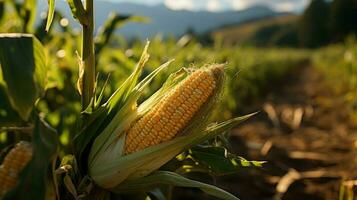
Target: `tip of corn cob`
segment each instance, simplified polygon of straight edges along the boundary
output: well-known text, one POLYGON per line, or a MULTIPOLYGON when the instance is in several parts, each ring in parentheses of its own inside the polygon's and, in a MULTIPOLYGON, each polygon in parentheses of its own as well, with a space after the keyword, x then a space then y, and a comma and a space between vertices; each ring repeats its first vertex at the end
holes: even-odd
POLYGON ((18 182, 19 176, 24 167, 28 164, 32 157, 33 151, 31 143, 24 141, 20 141, 22 142, 17 143, 14 148, 11 149, 7 155, 6 155, 2 164, 0 167, 0 196, 4 195, 7 192, 12 189, 16 186, 18 182))
POLYGON ((217 65, 219 64, 197 70, 193 72, 175 87, 165 96, 146 114, 141 118, 135 122, 127 132, 125 146, 125 154, 129 154, 160 143, 170 140, 176 136, 188 125, 191 120, 200 109, 210 98, 217 88, 217 81, 219 81, 224 73, 223 65, 217 65))

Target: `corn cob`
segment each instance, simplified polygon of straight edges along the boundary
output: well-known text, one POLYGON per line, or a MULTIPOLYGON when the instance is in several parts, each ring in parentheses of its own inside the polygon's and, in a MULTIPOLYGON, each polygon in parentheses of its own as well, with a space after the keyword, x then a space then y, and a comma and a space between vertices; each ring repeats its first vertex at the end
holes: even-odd
POLYGON ((198 70, 194 72, 174 88, 155 106, 145 115, 140 119, 134 123, 127 133, 125 145, 125 154, 129 154, 160 143, 170 140, 183 130, 201 107, 209 98, 212 94, 216 86, 215 74, 218 69, 214 68, 211 68, 198 70))
POLYGON ((3 195, 10 190, 16 186, 18 182, 19 175, 23 169, 28 163, 31 160, 33 151, 30 143, 24 141, 20 141, 22 142, 17 143, 15 147, 6 155, 2 164, 0 167, 0 196, 3 195))

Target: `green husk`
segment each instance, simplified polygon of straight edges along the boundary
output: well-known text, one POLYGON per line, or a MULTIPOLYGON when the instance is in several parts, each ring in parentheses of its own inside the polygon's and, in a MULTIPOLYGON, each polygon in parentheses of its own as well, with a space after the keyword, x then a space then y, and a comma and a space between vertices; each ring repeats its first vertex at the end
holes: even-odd
POLYGON ((117 157, 117 154, 121 155, 121 151, 115 151, 119 153, 115 154, 112 152, 113 148, 117 149, 118 148, 116 143, 120 143, 121 137, 119 137, 130 125, 138 116, 137 101, 143 92, 144 89, 158 73, 167 67, 172 61, 169 61, 158 68, 149 75, 136 86, 131 92, 123 103, 124 104, 119 110, 113 118, 109 124, 99 136, 95 140, 90 153, 89 160, 89 166, 92 166, 92 163, 96 161, 97 158, 103 157, 102 155, 106 154, 109 156, 113 156, 117 157))
POLYGON ((224 68, 224 64, 215 64, 202 67, 206 70, 211 70, 215 78, 216 83, 216 87, 213 94, 194 116, 185 128, 172 140, 126 155, 124 153, 124 148, 126 136, 126 131, 130 128, 131 124, 144 115, 159 102, 162 98, 188 75, 190 70, 182 69, 170 75, 168 79, 160 89, 145 101, 138 106, 137 102, 144 90, 156 75, 166 68, 172 61, 166 63, 159 67, 138 83, 138 78, 149 56, 147 53, 147 45, 141 58, 133 73, 103 106, 108 112, 109 123, 95 139, 89 154, 88 165, 89 174, 96 184, 101 187, 116 193, 125 192, 128 187, 135 187, 135 184, 142 184, 140 180, 145 180, 146 186, 155 185, 158 177, 164 176, 164 180, 162 184, 175 182, 176 179, 180 179, 181 183, 177 186, 197 187, 211 195, 225 199, 237 199, 232 195, 218 188, 202 183, 191 181, 177 174, 166 172, 162 172, 152 173, 183 151, 217 136, 221 134, 243 121, 249 118, 253 114, 236 118, 217 124, 212 124, 208 126, 210 113, 212 109, 220 99, 223 89, 225 77, 224 68))
POLYGON ((91 176, 99 186, 107 189, 114 188, 124 181, 127 180, 131 180, 145 176, 156 170, 174 157, 182 151, 195 145, 210 139, 228 130, 243 121, 249 118, 252 115, 246 115, 246 116, 235 118, 229 121, 214 125, 202 132, 192 130, 192 134, 185 136, 178 137, 168 142, 147 148, 141 151, 124 156, 118 158, 102 164, 102 165, 92 169, 91 176))
POLYGON ((199 189, 208 194, 225 200, 239 200, 238 198, 227 192, 215 186, 203 183, 193 180, 191 180, 180 175, 172 172, 166 171, 158 171, 146 177, 144 177, 139 180, 134 180, 125 182, 125 184, 118 186, 120 187, 115 188, 114 192, 123 193, 128 192, 126 193, 141 191, 148 191, 153 188, 163 185, 167 185, 183 187, 199 188, 199 189))
POLYGON ((214 75, 216 80, 217 86, 213 94, 204 106, 198 111, 189 124, 180 134, 180 136, 170 141, 155 146, 149 147, 141 151, 127 155, 123 154, 125 142, 125 134, 123 134, 133 121, 145 113, 156 104, 161 97, 169 90, 173 88, 182 78, 184 74, 189 75, 183 70, 172 75, 160 90, 137 108, 134 106, 140 93, 135 90, 140 91, 139 88, 143 88, 155 75, 149 75, 149 78, 145 79, 135 87, 133 93, 129 96, 128 100, 121 110, 118 112, 118 116, 114 122, 120 122, 112 132, 105 132, 98 137, 94 144, 96 151, 91 151, 89 162, 89 172, 91 176, 97 184, 104 188, 112 188, 117 186, 124 181, 139 178, 147 175, 156 170, 184 150, 224 132, 217 129, 229 127, 246 118, 236 118, 222 124, 217 124, 206 129, 208 121, 209 113, 214 105, 218 102, 221 96, 224 80, 224 65, 210 65, 210 69, 216 68, 214 75), (97 147, 101 144, 100 149, 97 147))

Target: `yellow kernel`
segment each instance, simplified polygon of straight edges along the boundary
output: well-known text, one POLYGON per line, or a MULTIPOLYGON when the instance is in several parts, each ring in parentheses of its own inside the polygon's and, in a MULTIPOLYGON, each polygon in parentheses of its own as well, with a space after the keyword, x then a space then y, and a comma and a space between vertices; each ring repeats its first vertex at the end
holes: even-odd
POLYGON ((21 141, 12 149, 10 151, 6 156, 1 166, 0 167, 0 196, 4 194, 16 186, 18 182, 19 175, 23 169, 28 163, 31 160, 32 156, 32 147, 30 143, 23 141, 21 141))
POLYGON ((168 93, 147 113, 139 120, 135 122, 127 132, 127 138, 125 142, 125 154, 129 154, 140 150, 150 146, 158 144, 164 141, 171 140, 187 126, 187 124, 201 107, 207 101, 214 91, 216 84, 214 73, 218 73, 212 68, 205 70, 197 70, 188 76, 187 78, 177 85, 168 93))

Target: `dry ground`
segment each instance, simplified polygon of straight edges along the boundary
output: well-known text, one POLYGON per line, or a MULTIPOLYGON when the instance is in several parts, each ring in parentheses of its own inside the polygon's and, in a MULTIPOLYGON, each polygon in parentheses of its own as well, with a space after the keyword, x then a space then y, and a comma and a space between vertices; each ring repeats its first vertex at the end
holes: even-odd
MULTIPOLYGON (((252 168, 241 169, 237 174, 217 178, 215 184, 233 193, 242 200, 273 200, 277 199, 296 200, 317 200, 324 199, 331 200, 338 199, 339 189, 343 181, 357 179, 357 128, 349 121, 348 112, 341 97, 333 95, 324 82, 323 77, 312 66, 305 66, 298 69, 288 77, 284 84, 277 86, 271 94, 257 107, 251 107, 252 111, 257 109, 262 110, 260 114, 233 130, 231 137, 233 152, 251 160, 264 160, 268 162, 262 169, 252 168)), ((211 199, 205 195, 197 196, 197 191, 175 189, 177 199, 211 199)))
POLYGON ((284 85, 277 88, 265 101, 260 116, 246 123, 233 131, 232 136, 234 143, 234 148, 237 153, 243 152, 248 159, 269 161, 263 169, 247 169, 235 176, 223 179, 225 183, 228 179, 227 189, 236 193, 242 199, 294 199, 298 200, 305 199, 317 200, 322 199, 338 199, 339 189, 342 181, 357 178, 357 129, 349 120, 347 108, 343 103, 342 98, 333 94, 324 83, 323 77, 312 66, 303 66, 290 76, 284 85))

